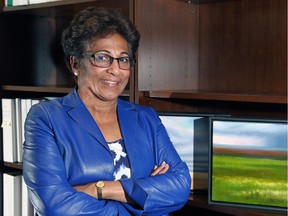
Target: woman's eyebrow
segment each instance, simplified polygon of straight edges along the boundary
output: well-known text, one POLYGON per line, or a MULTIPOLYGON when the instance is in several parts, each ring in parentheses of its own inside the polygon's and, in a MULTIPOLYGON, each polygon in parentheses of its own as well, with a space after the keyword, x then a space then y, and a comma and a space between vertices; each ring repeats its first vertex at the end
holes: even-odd
MULTIPOLYGON (((93 53, 102 52, 109 54, 111 54, 111 52, 107 50, 98 50, 93 53)), ((129 53, 126 51, 124 51, 119 54, 127 54, 129 57, 129 53)))

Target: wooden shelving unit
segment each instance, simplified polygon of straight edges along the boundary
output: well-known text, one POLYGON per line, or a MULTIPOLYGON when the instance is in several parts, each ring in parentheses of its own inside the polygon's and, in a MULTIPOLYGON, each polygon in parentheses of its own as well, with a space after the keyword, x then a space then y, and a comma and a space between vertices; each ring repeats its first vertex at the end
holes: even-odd
MULTIPOLYGON (((0 58, 4 59, 0 63, 1 70, 0 75, 0 94, 1 98, 23 98, 40 99, 52 97, 60 97, 65 95, 71 91, 75 85, 72 75, 65 66, 61 45, 61 36, 63 29, 67 27, 70 22, 72 17, 79 11, 90 6, 103 7, 111 7, 120 8, 126 16, 134 20, 134 0, 66 0, 20 6, 4 7, 6 0, 0 1, 0 58)), ((3 150, 2 129, 0 132, 0 189, 0 216, 3 216, 3 173, 16 173, 21 175, 22 171, 22 162, 11 163, 3 160, 3 150)), ((134 74, 133 72, 131 81, 121 96, 124 100, 129 100, 133 97, 135 92, 134 74)), ((2 114, 0 119, 2 122, 2 114)))
MULTIPOLYGON (((252 1, 246 0, 233 0, 229 1, 213 0, 180 0, 176 1, 168 1, 165 5, 154 1, 153 7, 148 5, 141 5, 147 13, 139 14, 138 22, 144 35, 140 49, 142 55, 139 58, 138 88, 139 103, 153 107, 158 111, 190 112, 207 113, 217 113, 237 116, 287 119, 287 1, 259 0, 252 1), (156 14, 160 15, 154 19, 156 14)), ((286 211, 261 210, 256 208, 244 208, 221 205, 208 204, 207 194, 191 194, 185 208, 171 215, 211 215, 215 216, 246 215, 264 216, 269 215, 287 215, 286 211)))

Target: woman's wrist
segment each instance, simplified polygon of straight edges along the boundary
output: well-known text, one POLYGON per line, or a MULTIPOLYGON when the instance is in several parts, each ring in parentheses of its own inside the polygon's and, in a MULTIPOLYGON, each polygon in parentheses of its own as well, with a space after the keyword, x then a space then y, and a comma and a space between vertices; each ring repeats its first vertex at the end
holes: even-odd
POLYGON ((121 181, 104 181, 104 185, 105 185, 102 189, 102 199, 113 200, 123 202, 127 202, 126 196, 122 186, 120 182, 121 181))

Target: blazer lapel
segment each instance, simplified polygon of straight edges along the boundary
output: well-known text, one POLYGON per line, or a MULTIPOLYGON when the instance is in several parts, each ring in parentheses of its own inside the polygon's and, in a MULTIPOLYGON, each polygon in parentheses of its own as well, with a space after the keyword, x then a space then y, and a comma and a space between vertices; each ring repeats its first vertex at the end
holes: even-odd
POLYGON ((133 166, 133 156, 135 143, 136 129, 137 123, 138 113, 133 105, 127 103, 120 100, 118 102, 118 118, 122 135, 123 137, 126 150, 129 157, 130 165, 133 166))
POLYGON ((84 129, 99 142, 106 148, 109 149, 109 148, 99 128, 91 115, 79 97, 75 88, 74 91, 67 95, 63 100, 63 104, 64 106, 68 106, 71 108, 67 110, 68 115, 81 127, 84 129))
MULTIPOLYGON (((81 127, 84 129, 108 150, 110 150, 99 128, 89 112, 79 97, 76 87, 73 92, 69 93, 68 95, 63 98, 63 106, 66 106, 68 115, 81 127)), ((128 154, 131 165, 132 167, 133 161, 133 154, 135 141, 138 112, 135 109, 134 105, 126 102, 119 99, 117 109, 119 122, 121 131, 125 144, 126 150, 128 154)))

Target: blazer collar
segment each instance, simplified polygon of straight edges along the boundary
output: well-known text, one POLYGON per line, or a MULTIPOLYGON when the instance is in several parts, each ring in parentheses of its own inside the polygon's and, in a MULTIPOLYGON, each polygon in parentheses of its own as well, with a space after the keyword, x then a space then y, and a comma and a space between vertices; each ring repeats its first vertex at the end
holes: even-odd
MULTIPOLYGON (((82 104, 84 105, 78 94, 77 89, 79 88, 75 87, 68 95, 64 96, 62 104, 65 106, 70 107, 72 108, 82 104)), ((118 99, 118 105, 117 109, 126 110, 136 110, 136 108, 135 104, 118 99)))

